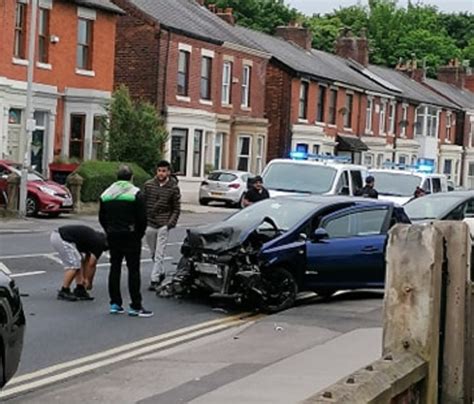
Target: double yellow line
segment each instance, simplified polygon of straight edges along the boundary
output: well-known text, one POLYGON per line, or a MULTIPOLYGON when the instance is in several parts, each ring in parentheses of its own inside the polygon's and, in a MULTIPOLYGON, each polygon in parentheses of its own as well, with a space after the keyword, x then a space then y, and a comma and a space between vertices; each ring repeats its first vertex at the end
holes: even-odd
POLYGON ((0 399, 6 399, 78 376, 91 371, 168 348, 179 345, 237 326, 256 321, 265 315, 258 314, 244 313, 198 324, 153 337, 148 338, 77 359, 59 364, 13 378, 0 393, 0 399))

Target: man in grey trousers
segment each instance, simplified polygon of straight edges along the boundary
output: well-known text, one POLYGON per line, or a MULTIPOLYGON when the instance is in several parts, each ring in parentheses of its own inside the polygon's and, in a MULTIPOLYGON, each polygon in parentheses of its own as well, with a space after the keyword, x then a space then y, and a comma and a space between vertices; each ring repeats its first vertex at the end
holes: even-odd
POLYGON ((164 262, 166 247, 168 240, 169 230, 176 227, 180 215, 181 205, 181 196, 177 181, 171 175, 171 167, 169 162, 162 161, 157 165, 155 177, 146 183, 144 189, 144 194, 147 212, 148 224, 146 232, 146 240, 148 245, 154 262, 149 289, 151 291, 155 291, 165 278, 165 271, 164 262))

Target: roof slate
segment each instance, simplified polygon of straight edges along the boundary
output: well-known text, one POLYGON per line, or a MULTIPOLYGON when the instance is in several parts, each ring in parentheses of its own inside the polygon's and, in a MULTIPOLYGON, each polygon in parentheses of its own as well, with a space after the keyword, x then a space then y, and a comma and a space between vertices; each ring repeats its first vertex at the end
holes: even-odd
POLYGON ((374 74, 391 83, 402 91, 402 97, 421 103, 432 104, 438 106, 457 109, 459 107, 445 98, 431 90, 424 85, 410 78, 403 73, 390 68, 374 65, 369 65, 367 69, 374 74))
POLYGON ((470 109, 474 110, 474 93, 467 90, 463 90, 451 84, 445 83, 441 81, 432 79, 427 79, 426 82, 427 85, 446 97, 450 100, 455 103, 459 106, 465 109, 470 109))
POLYGON ((123 14, 124 12, 123 10, 109 0, 73 0, 74 2, 75 3, 81 6, 97 9, 99 9, 110 12, 119 14, 123 14))

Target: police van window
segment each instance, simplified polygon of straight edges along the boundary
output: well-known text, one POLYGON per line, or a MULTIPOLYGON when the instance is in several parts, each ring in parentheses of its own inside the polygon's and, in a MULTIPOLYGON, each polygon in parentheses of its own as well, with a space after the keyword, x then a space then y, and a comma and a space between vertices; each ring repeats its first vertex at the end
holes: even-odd
POLYGON ((343 171, 339 179, 336 191, 336 194, 341 195, 348 195, 350 194, 349 181, 349 176, 347 171, 343 171))
POLYGON ((433 189, 433 193, 438 193, 442 191, 441 184, 441 179, 439 178, 434 178, 432 179, 433 189))
POLYGON ((474 199, 471 199, 466 203, 465 208, 464 218, 474 218, 474 199))
POLYGON ((354 193, 355 191, 363 188, 363 182, 362 175, 360 171, 351 170, 351 172, 352 188, 354 193))
POLYGON ((431 180, 428 178, 424 180, 422 187, 423 190, 428 193, 431 193, 431 180))

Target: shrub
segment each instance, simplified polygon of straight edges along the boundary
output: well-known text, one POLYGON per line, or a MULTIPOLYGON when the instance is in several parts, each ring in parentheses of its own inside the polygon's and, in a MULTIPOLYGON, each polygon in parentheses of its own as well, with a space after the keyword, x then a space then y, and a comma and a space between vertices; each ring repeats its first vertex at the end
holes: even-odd
MULTIPOLYGON (((81 200, 84 202, 95 202, 99 201, 100 195, 113 183, 117 180, 116 177, 119 166, 124 163, 116 162, 92 161, 88 161, 81 164, 75 172, 81 176, 84 180, 81 191, 81 200)), ((134 174, 134 184, 138 187, 142 188, 145 182, 152 177, 135 163, 125 163, 130 166, 134 174)))

